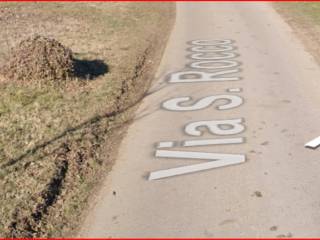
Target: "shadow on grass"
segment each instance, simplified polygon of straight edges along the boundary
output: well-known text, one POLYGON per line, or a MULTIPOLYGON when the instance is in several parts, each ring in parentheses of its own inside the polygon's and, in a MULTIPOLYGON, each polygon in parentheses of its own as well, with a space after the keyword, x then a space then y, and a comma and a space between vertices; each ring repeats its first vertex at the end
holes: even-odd
POLYGON ((96 78, 109 72, 109 68, 107 64, 106 64, 101 60, 82 60, 76 59, 74 60, 75 62, 74 69, 76 77, 80 78, 81 79, 87 79, 92 80, 96 78))

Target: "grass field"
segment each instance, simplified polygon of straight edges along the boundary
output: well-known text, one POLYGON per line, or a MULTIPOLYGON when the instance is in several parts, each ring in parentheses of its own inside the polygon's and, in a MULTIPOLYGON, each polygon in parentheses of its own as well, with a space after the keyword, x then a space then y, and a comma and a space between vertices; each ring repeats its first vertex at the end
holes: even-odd
POLYGON ((291 12, 293 18, 297 19, 296 20, 304 18, 309 18, 313 23, 315 22, 319 24, 320 22, 320 4, 316 2, 278 2, 280 3, 275 3, 276 6, 282 8, 282 10, 287 12, 287 13, 291 12))
POLYGON ((174 15, 174 3, 10 3, 0 3, 0 64, 5 63, 10 53, 10 49, 23 39, 35 34, 39 34, 56 39, 73 51, 77 58, 89 61, 101 60, 108 66, 108 72, 92 80, 71 81, 60 87, 36 83, 22 84, 8 79, 0 85, 0 237, 8 236, 19 237, 55 237, 68 236, 75 231, 93 188, 111 167, 124 126, 125 122, 129 121, 135 106, 147 90, 173 23, 174 15))
POLYGON ((284 18, 304 44, 307 51, 309 51, 314 57, 320 64, 320 2, 277 2, 272 4, 275 8, 284 18))

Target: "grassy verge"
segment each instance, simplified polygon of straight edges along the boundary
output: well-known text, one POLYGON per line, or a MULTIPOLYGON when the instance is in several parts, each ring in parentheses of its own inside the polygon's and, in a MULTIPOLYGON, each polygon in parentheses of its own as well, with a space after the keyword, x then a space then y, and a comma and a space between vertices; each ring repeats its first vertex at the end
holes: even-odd
POLYGON ((273 3, 273 5, 277 11, 281 14, 294 31, 303 42, 307 50, 314 56, 316 60, 320 63, 320 2, 278 2, 277 3, 273 3))
POLYGON ((69 236, 77 227, 83 209, 88 202, 92 189, 105 173, 111 168, 118 144, 124 129, 124 124, 129 121, 136 105, 146 92, 160 58, 174 18, 174 3, 87 3, 0 3, 0 64, 6 61, 11 47, 31 35, 40 34, 54 38, 73 50, 78 58, 90 61, 100 60, 108 64, 108 72, 92 80, 73 82, 61 88, 54 86, 34 84, 21 85, 16 82, 0 83, 0 237, 54 237, 69 236))

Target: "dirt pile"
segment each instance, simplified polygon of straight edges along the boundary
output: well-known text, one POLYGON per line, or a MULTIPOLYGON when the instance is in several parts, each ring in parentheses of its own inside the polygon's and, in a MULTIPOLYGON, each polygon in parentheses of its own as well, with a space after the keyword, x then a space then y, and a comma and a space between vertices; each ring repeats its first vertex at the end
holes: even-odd
POLYGON ((64 81, 74 77, 74 68, 75 62, 72 55, 72 51, 64 46, 56 40, 37 35, 22 41, 14 48, 12 50, 8 60, 4 65, 0 67, 0 73, 5 80, 10 81, 25 81, 27 82, 36 80, 45 82, 52 81, 64 81))

